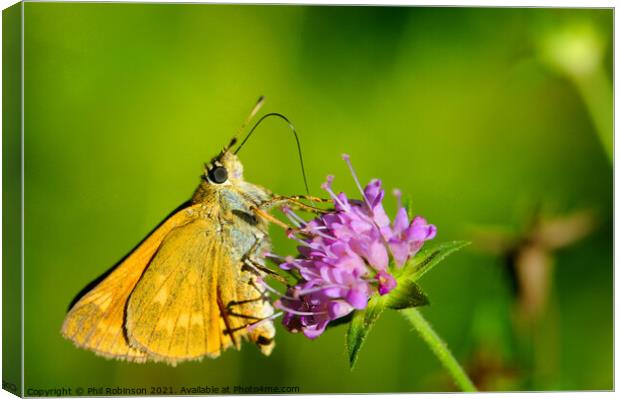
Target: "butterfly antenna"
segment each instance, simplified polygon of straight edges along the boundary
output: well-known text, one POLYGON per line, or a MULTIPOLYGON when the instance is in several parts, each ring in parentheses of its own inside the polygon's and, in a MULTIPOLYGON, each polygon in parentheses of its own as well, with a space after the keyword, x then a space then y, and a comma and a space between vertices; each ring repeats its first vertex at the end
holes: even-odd
POLYGON ((238 142, 237 138, 240 134, 254 117, 258 112, 264 103, 265 99, 265 96, 260 96, 255 105, 252 109, 250 113, 243 123, 238 129, 236 133, 230 141, 228 145, 223 148, 222 152, 227 152, 231 148, 238 142))
POLYGON ((282 114, 273 112, 267 114, 263 116, 258 120, 239 145, 233 154, 237 154, 244 145, 248 140, 257 127, 266 119, 270 117, 275 117, 279 118, 283 120, 287 123, 293 134, 296 142, 303 179, 306 192, 309 196, 309 189, 304 164, 301 148, 300 141, 296 130, 294 126, 290 120, 282 114))

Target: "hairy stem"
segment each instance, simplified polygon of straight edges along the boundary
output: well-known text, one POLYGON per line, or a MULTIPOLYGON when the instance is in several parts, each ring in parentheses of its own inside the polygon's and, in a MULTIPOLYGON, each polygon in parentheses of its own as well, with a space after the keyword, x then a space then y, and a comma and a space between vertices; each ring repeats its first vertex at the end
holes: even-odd
POLYGON ((410 323, 426 343, 452 377, 454 381, 461 390, 467 392, 473 392, 477 391, 474 385, 463 369, 451 353, 446 344, 437 334, 432 327, 419 311, 415 308, 410 308, 399 311, 410 323))

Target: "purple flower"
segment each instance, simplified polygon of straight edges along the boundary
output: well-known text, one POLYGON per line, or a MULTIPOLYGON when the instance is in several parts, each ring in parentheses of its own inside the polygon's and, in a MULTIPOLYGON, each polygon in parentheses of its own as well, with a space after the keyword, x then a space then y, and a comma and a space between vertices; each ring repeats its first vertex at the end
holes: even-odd
POLYGON ((412 256, 419 251, 425 241, 434 238, 436 234, 436 226, 427 223, 426 219, 420 216, 415 217, 410 224, 409 219, 406 209, 401 206, 400 191, 396 190, 393 192, 398 199, 399 205, 399 209, 395 218, 392 230, 392 234, 388 242, 397 266, 400 267, 412 256))
POLYGON ((350 313, 353 309, 345 300, 335 300, 330 297, 322 290, 311 290, 307 293, 300 295, 294 291, 299 290, 299 285, 288 289, 287 293, 275 302, 275 306, 284 311, 283 323, 290 332, 302 332, 307 338, 312 339, 316 338, 321 335, 330 321, 344 316, 350 313))
POLYGON ((393 276, 388 273, 384 271, 379 271, 375 276, 375 278, 378 282, 378 291, 380 295, 384 295, 388 293, 396 287, 397 283, 393 276))
POLYGON ((397 281, 390 272, 390 263, 400 268, 420 249, 425 241, 434 238, 437 229, 420 216, 410 222, 405 208, 401 206, 400 193, 395 191, 399 208, 392 224, 382 205, 384 194, 380 180, 374 178, 363 190, 347 155, 343 156, 362 195, 362 200, 351 200, 343 193, 335 194, 332 189, 333 176, 329 176, 322 186, 330 195, 334 204, 334 210, 307 222, 285 206, 282 210, 295 226, 297 230, 289 232, 289 237, 299 243, 297 257, 280 258, 274 255, 267 255, 279 262, 281 269, 298 272, 298 282, 277 300, 274 305, 284 313, 283 324, 290 332, 301 332, 311 340, 320 336, 331 321, 345 316, 356 310, 365 309, 372 294, 386 295, 397 286, 397 281))

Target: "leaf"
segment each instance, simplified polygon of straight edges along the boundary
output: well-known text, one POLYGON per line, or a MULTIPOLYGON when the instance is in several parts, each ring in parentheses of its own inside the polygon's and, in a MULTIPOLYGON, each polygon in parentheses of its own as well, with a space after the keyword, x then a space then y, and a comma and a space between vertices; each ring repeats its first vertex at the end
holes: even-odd
POLYGON ((450 242, 443 243, 435 247, 428 248, 421 251, 403 267, 401 275, 398 276, 398 280, 405 279, 409 279, 414 282, 418 280, 423 275, 434 267, 449 255, 457 251, 470 244, 468 241, 452 241, 450 242))
POLYGON ((383 297, 373 297, 369 302, 367 307, 363 310, 359 310, 354 312, 346 337, 346 343, 350 368, 353 369, 359 355, 359 351, 372 327, 384 309, 385 307, 385 302, 383 297))
POLYGON ((388 294, 385 299, 385 303, 388 308, 400 310, 401 309, 423 306, 429 304, 428 298, 417 284, 411 280, 407 279, 399 281, 395 289, 388 294))

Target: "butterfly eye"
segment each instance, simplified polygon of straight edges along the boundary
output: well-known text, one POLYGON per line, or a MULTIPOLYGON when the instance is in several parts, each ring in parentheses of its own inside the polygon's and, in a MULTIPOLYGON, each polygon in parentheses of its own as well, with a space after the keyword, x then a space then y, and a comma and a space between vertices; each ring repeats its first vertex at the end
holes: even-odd
POLYGON ((208 176, 210 181, 217 184, 222 184, 226 182, 228 178, 228 173, 225 167, 216 167, 210 171, 208 176))

